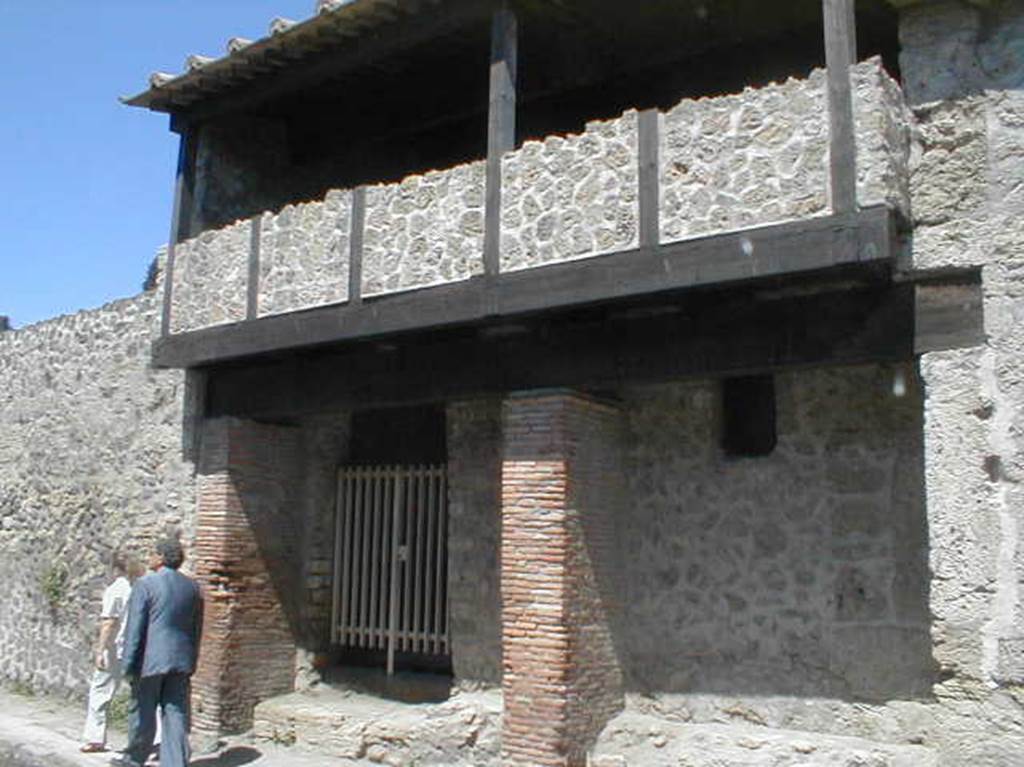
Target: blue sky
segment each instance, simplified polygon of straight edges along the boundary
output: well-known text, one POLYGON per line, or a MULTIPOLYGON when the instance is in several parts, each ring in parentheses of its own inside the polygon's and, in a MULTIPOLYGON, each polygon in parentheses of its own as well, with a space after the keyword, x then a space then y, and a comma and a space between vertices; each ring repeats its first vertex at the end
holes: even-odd
POLYGON ((150 259, 168 237, 177 137, 169 132, 167 116, 120 105, 117 97, 144 91, 150 71, 180 72, 189 53, 220 56, 229 37, 263 37, 275 15, 298 20, 313 15, 314 0, 0 0, 3 22, 0 26, 0 315, 8 315, 17 327, 138 293, 150 259))

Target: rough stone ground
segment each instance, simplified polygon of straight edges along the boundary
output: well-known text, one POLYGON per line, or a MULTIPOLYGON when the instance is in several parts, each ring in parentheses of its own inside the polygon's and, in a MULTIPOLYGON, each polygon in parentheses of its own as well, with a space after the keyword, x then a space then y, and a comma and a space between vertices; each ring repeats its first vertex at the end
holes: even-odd
POLYGON ((386 699, 360 690, 336 686, 322 685, 314 689, 274 698, 259 704, 254 712, 256 743, 294 743, 322 754, 325 760, 338 759, 337 764, 366 764, 476 767, 499 766, 501 699, 499 691, 459 691, 443 702, 412 703, 386 699))
POLYGON ((936 767, 939 763, 935 752, 924 747, 884 744, 853 737, 832 736, 748 725, 702 724, 681 723, 627 711, 612 721, 602 735, 591 763, 595 767, 626 767, 630 765, 677 767, 936 767))
MULTIPOLYGON (((0 767, 97 767, 108 764, 112 754, 81 754, 78 750, 81 744, 80 735, 84 717, 84 706, 81 702, 49 697, 27 697, 0 690, 0 767)), ((241 767, 246 764, 255 767, 322 767, 326 765, 358 765, 370 763, 303 753, 281 745, 269 743, 254 743, 250 737, 240 736, 219 741, 216 750, 206 753, 194 752, 191 767, 241 767)), ((127 738, 123 731, 112 731, 109 744, 115 748, 123 746, 127 738)))

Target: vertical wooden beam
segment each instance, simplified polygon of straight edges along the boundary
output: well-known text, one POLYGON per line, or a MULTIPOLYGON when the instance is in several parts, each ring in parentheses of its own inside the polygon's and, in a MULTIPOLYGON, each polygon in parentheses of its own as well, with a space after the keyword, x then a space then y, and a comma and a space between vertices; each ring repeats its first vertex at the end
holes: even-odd
POLYGON ((486 176, 486 196, 484 266, 485 274, 493 276, 499 274, 500 268, 501 161, 504 154, 515 148, 516 134, 517 34, 518 26, 516 16, 505 2, 495 11, 492 27, 487 165, 486 176))
POLYGON ((362 269, 364 245, 364 237, 366 206, 366 188, 361 186, 353 190, 352 201, 349 264, 349 276, 348 299, 349 304, 357 304, 362 302, 362 269))
POLYGON ((824 31, 827 69, 828 73, 828 98, 830 129, 830 149, 831 195, 833 212, 838 214, 851 212, 856 209, 856 151, 852 88, 850 68, 856 61, 856 36, 854 0, 823 0, 824 31))
POLYGON ((656 108, 640 112, 638 117, 639 183, 639 243, 641 247, 658 245, 660 237, 659 208, 660 202, 659 155, 659 112, 656 108))
POLYGON ((175 252, 176 246, 190 235, 189 223, 193 201, 195 160, 195 153, 198 131, 194 126, 183 124, 172 118, 171 129, 180 134, 179 148, 168 249, 164 277, 164 288, 161 321, 161 334, 165 336, 170 335, 175 252))
POLYGON ((258 318, 258 307, 260 280, 261 223, 262 214, 256 214, 251 220, 251 232, 248 271, 247 294, 247 307, 246 318, 250 320, 258 318))

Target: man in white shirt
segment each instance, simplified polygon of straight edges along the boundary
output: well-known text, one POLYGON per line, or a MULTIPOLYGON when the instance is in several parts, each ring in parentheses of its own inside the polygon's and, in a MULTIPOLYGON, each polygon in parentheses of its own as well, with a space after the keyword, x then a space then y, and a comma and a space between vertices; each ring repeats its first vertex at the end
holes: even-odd
POLYGON ((84 744, 80 751, 90 753, 106 751, 107 710, 122 680, 121 663, 126 613, 132 582, 144 573, 144 567, 136 560, 118 551, 112 558, 112 568, 116 579, 103 592, 99 635, 94 654, 95 668, 90 686, 87 713, 83 736, 84 744))

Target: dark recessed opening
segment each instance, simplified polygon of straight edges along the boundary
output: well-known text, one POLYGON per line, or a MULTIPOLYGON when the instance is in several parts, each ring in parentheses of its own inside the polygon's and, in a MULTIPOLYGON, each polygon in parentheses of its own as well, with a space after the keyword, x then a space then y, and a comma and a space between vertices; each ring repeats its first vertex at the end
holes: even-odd
POLYGON ((353 414, 350 454, 348 464, 354 466, 407 465, 434 465, 446 463, 445 410, 439 405, 424 406, 365 410, 353 414))
POLYGON ((734 378, 722 380, 723 425, 722 446, 727 456, 737 457, 754 457, 769 455, 777 443, 776 425, 775 388, 773 375, 734 378))

